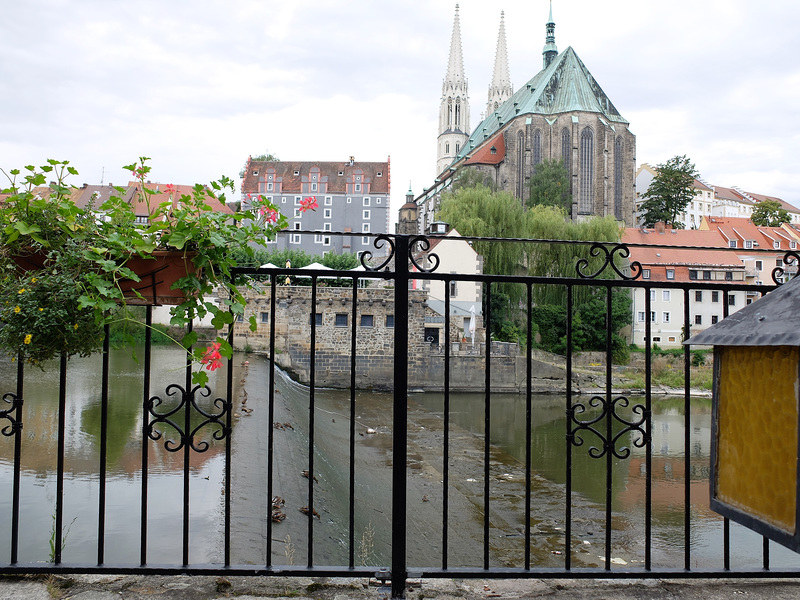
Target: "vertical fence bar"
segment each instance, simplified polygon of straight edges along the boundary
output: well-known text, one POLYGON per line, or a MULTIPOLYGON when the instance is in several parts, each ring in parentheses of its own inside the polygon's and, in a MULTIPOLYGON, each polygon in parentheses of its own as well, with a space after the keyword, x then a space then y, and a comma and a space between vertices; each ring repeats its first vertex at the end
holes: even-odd
POLYGON ((645 388, 647 416, 647 429, 650 441, 646 446, 645 458, 646 464, 645 499, 645 569, 649 570, 651 566, 652 544, 652 448, 653 444, 652 425, 652 380, 651 367, 652 351, 651 344, 652 322, 650 316, 652 308, 650 294, 650 288, 644 287, 645 303, 645 388))
POLYGON ((316 317, 317 295, 317 277, 312 275, 311 317, 310 315, 311 332, 309 366, 310 371, 309 378, 308 462, 308 532, 307 565, 310 569, 313 565, 314 506, 314 461, 315 435, 315 363, 316 341, 316 317))
MULTIPOLYGON (((234 376, 233 355, 227 362, 226 405, 227 405, 226 428, 228 433, 225 437, 225 478, 224 489, 225 493, 224 504, 224 566, 230 566, 231 562, 231 498, 232 456, 232 438, 233 434, 232 419, 234 397, 233 392, 233 380, 234 376)), ((228 324, 227 339, 228 343, 233 347, 233 322, 228 324)), ((267 521, 271 520, 270 515, 271 498, 269 500, 267 521)))
POLYGON ((101 408, 100 454, 99 459, 99 485, 98 508, 98 537, 97 560, 98 565, 102 565, 104 561, 106 494, 106 486, 108 419, 109 361, 110 345, 109 341, 110 333, 110 327, 107 323, 105 326, 102 356, 101 408))
POLYGON ((613 468, 614 446, 613 424, 615 409, 612 394, 612 363, 611 346, 612 324, 612 289, 609 285, 606 289, 605 337, 606 341, 606 385, 604 405, 606 413, 605 449, 606 469, 606 499, 605 552, 605 569, 611 571, 612 537, 613 468))
POLYGON ((392 463, 392 559, 391 577, 393 598, 403 598, 407 576, 407 481, 406 474, 408 433, 407 429, 408 359, 408 307, 409 265, 410 249, 408 236, 396 235, 395 262, 395 305, 396 309, 395 328, 395 352, 393 369, 394 373, 392 463))
MULTIPOLYGON (((185 376, 185 387, 182 399, 184 413, 183 440, 183 525, 182 546, 183 565, 188 567, 189 561, 190 493, 190 440, 189 435, 191 431, 191 399, 193 395, 191 391, 191 371, 192 365, 190 351, 190 347, 186 357, 185 376)), ((192 331, 193 322, 189 321, 188 332, 192 331)))
POLYGON ((532 458, 531 454, 532 434, 532 347, 533 343, 532 322, 532 283, 527 283, 527 299, 526 308, 527 312, 526 351, 526 415, 525 456, 525 480, 526 484, 525 503, 525 522, 524 529, 525 545, 524 566, 526 570, 530 569, 531 563, 531 480, 532 458))
MULTIPOLYGON (((691 546, 691 443, 691 405, 690 382, 690 345, 684 345, 684 450, 685 472, 684 476, 685 532, 684 537, 686 562, 685 566, 686 570, 690 570, 691 546)), ((684 329, 688 337, 690 330, 690 289, 683 289, 684 329)))
POLYGON ((565 556, 565 570, 570 571, 571 565, 572 507, 571 503, 572 485, 572 452, 574 436, 571 420, 573 412, 572 401, 572 312, 573 290, 571 285, 567 285, 567 290, 566 304, 567 308, 566 321, 566 385, 565 462, 565 504, 565 538, 563 555, 565 556))
POLYGON ((276 309, 277 281, 278 274, 271 274, 270 279, 270 309, 269 320, 270 324, 269 343, 269 384, 268 393, 267 456, 266 474, 267 484, 267 497, 269 517, 266 526, 266 547, 265 566, 269 569, 272 565, 272 531, 273 527, 272 512, 274 457, 274 432, 275 374, 276 309))
MULTIPOLYGON (((730 521, 728 517, 724 517, 723 522, 723 567, 725 571, 730 571, 730 521)), ((723 319, 729 317, 729 289, 725 287, 722 288, 723 319)), ((713 485, 712 481, 709 485, 713 485)))
POLYGON ((62 532, 63 528, 64 476, 65 442, 66 393, 67 356, 63 353, 60 358, 59 375, 59 396, 58 400, 59 406, 58 424, 57 474, 55 527, 53 545, 53 561, 56 565, 61 563, 62 557, 63 536, 62 532))
POLYGON ((21 450, 21 444, 23 423, 22 418, 22 409, 24 401, 24 370, 22 357, 18 355, 17 360, 16 403, 15 419, 17 424, 14 434, 14 461, 12 503, 11 551, 10 560, 11 564, 16 564, 18 560, 19 528, 20 494, 21 450))
POLYGON ((450 385, 450 294, 449 282, 445 282, 445 316, 444 339, 444 402, 443 411, 444 423, 443 456, 442 460, 443 478, 442 519, 442 568, 447 570, 448 562, 448 547, 449 499, 449 451, 450 385))
MULTIPOLYGON (((349 550, 349 566, 353 569, 355 562, 355 452, 356 398, 356 325, 354 312, 351 325, 350 352, 350 402, 349 425, 349 550)), ((355 308, 358 301, 358 277, 353 277, 352 304, 355 308)))
MULTIPOLYGON (((489 569, 490 557, 489 549, 490 519, 490 477, 491 403, 491 350, 492 342, 490 332, 486 339, 485 366, 485 376, 484 423, 484 482, 483 533, 483 569, 489 569)), ((491 327, 491 283, 486 283, 486 318, 489 331, 491 327)))
POLYGON ((148 478, 149 458, 148 454, 149 448, 149 398, 151 378, 152 344, 152 306, 148 305, 145 314, 145 340, 143 378, 142 449, 141 511, 140 522, 140 563, 143 567, 147 562, 147 532, 148 510, 148 478))

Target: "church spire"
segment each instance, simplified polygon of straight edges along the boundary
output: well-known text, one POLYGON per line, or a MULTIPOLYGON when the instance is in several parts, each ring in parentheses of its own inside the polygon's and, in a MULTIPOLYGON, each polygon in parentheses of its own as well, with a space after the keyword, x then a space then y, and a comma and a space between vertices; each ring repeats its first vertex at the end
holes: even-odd
POLYGON ((510 81, 506 39, 504 21, 504 12, 501 11, 501 17, 496 52, 492 83, 489 88, 486 112, 486 117, 491 114, 513 94, 513 88, 510 81))
POLYGON ((470 129, 469 120, 468 86, 464 71, 462 52, 459 11, 459 7, 457 3, 456 6, 447 71, 443 84, 439 120, 439 129, 437 153, 437 175, 443 172, 453 161, 468 138, 470 129))
POLYGON ((558 54, 557 48, 555 42, 555 37, 554 33, 555 25, 552 15, 552 0, 550 0, 550 10, 549 19, 546 25, 546 43, 543 49, 543 69, 546 69, 558 54))

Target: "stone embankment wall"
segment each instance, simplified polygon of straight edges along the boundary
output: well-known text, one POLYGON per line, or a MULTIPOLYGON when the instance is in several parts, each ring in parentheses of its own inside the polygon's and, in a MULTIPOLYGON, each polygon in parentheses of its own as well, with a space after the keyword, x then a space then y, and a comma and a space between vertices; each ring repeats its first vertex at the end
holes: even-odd
MULTIPOLYGON (((353 320, 353 290, 348 288, 318 288, 315 310, 311 308, 312 289, 304 286, 280 286, 276 288, 275 341, 276 363, 302 383, 309 384, 312 350, 315 361, 315 386, 345 388, 350 387, 353 320), (312 349, 312 312, 315 316, 315 342, 312 349)), ((395 313, 394 290, 385 288, 358 289, 355 317, 356 343, 356 387, 362 389, 391 389, 393 385, 395 340, 393 321, 395 313)), ((426 303, 428 293, 411 290, 409 294, 408 320, 409 324, 408 367, 409 389, 435 391, 444 389, 444 354, 441 348, 435 349, 423 339, 425 317, 432 314, 426 303)), ((234 327, 234 347, 261 352, 269 352, 271 316, 270 292, 268 288, 264 294, 249 292, 245 320, 234 327), (254 315, 258 326, 255 332, 249 330, 248 319, 254 315)), ((485 389, 486 374, 485 343, 476 343, 474 347, 468 343, 451 352, 449 382, 451 391, 481 391, 485 389)), ((517 392, 526 390, 526 359, 515 344, 492 344, 490 371, 491 390, 497 392, 517 392)), ((564 357, 534 350, 531 368, 532 390, 536 393, 564 393, 566 389, 566 365, 564 357)), ((575 355, 572 390, 603 387, 605 381, 603 372, 592 368, 593 355, 584 359, 575 355), (578 370, 584 362, 589 368, 578 370)), ((457 338, 455 328, 451 325, 451 339, 457 338)))

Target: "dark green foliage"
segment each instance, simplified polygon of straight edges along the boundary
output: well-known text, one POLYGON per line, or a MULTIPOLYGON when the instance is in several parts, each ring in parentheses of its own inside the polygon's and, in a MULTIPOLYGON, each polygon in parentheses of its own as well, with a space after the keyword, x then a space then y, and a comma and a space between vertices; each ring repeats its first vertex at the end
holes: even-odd
POLYGON ((550 206, 564 209, 568 214, 571 208, 572 200, 570 192, 568 174, 561 160, 546 160, 535 166, 534 171, 529 181, 530 195, 527 202, 528 206, 550 206))
POLYGON ((685 155, 672 157, 665 163, 657 165, 657 173, 647 189, 641 196, 644 200, 641 206, 643 224, 647 227, 652 227, 656 222, 661 222, 679 229, 684 228, 684 224, 677 221, 677 215, 683 211, 694 196, 694 181, 698 174, 694 164, 685 155))
POLYGON ((782 206, 780 202, 773 200, 765 200, 757 203, 753 210, 751 217, 752 223, 759 226, 774 227, 780 227, 783 223, 790 222, 791 218, 788 211, 782 206))

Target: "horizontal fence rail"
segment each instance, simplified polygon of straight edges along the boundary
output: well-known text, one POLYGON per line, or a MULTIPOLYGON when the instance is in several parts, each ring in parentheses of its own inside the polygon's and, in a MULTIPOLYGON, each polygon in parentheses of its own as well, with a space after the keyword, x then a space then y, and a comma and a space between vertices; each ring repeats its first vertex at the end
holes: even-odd
MULTIPOLYGON (((377 235, 374 254, 364 253, 359 270, 238 267, 233 276, 251 280, 246 313, 224 333, 239 350, 206 386, 192 385, 192 365, 184 353, 154 345, 156 307, 145 308, 145 339, 135 361, 106 342, 101 356, 37 367, 10 360, 1 363, 0 446, 1 573, 113 573, 351 576, 391 581, 393 597, 402 597, 409 577, 553 578, 798 577, 800 571, 783 549, 709 513, 707 483, 709 431, 694 396, 693 369, 700 356, 684 345, 673 368, 682 384, 666 410, 653 384, 654 367, 661 368, 654 327, 679 323, 684 337, 703 323, 702 302, 719 302, 719 319, 776 287, 729 281, 644 279, 627 245, 539 240, 499 240, 495 243, 568 244, 578 248, 572 277, 443 272, 439 251, 460 239, 377 235), (627 343, 639 332, 643 340, 643 380, 638 390, 619 386, 624 367, 614 364, 618 295, 628 298, 627 343), (564 299, 562 356, 537 349, 536 299, 550 290, 564 299), (516 342, 492 340, 488 329, 512 288, 514 312, 524 317, 516 342), (602 348, 590 356, 572 351, 587 332, 578 305, 596 302, 602 348), (474 286, 471 311, 459 298, 461 286, 474 286), (743 563, 738 548, 758 544, 743 563), (659 308, 668 297, 682 314, 659 308), (547 398, 535 386, 551 385, 547 398)), ((798 255, 784 257, 788 272, 798 255)))

